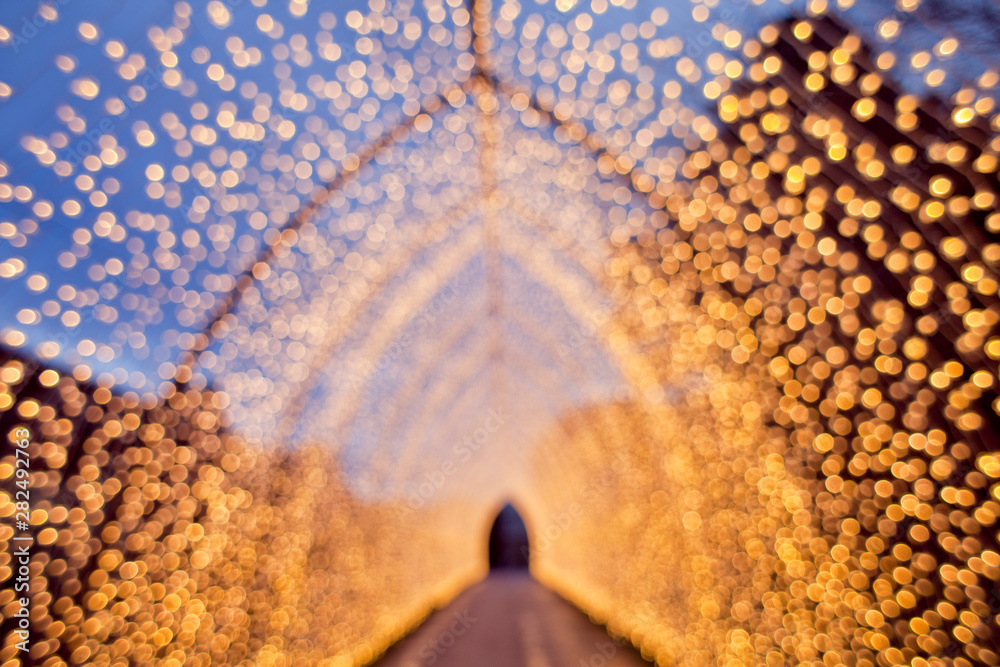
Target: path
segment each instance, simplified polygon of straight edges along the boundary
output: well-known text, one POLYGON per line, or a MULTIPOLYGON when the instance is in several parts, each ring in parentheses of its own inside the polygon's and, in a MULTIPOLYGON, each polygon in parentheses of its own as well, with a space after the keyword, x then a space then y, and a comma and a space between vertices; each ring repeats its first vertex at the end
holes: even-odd
POLYGON ((489 577, 461 594, 446 608, 433 614, 426 622, 389 651, 374 667, 560 667, 639 667, 648 665, 631 646, 615 643, 602 627, 595 625, 580 611, 522 571, 494 571, 489 577))

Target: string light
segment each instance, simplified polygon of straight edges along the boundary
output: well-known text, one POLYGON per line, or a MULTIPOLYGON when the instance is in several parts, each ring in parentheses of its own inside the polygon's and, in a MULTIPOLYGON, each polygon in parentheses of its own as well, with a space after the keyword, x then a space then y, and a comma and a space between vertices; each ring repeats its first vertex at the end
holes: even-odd
MULTIPOLYGON (((901 11, 921 15, 918 1, 852 33, 851 3, 811 2, 807 16, 749 29, 707 3, 694 3, 690 17, 633 1, 428 3, 419 9, 372 0, 367 7, 331 12, 298 0, 287 6, 176 3, 168 21, 128 39, 81 18, 72 33, 102 60, 75 51, 55 57, 67 85, 50 127, 26 130, 16 158, 0 163, 1 236, 14 250, 0 260, 0 277, 17 296, 1 333, 0 416, 11 442, 15 425, 30 428, 37 552, 31 571, 34 664, 366 664, 485 570, 481 531, 503 492, 515 494, 528 512, 535 574, 663 664, 998 665, 996 587, 1000 579, 997 339, 996 76, 965 54, 957 36, 924 44, 901 11), (425 497, 413 491, 447 448, 426 449, 428 420, 456 413, 464 426, 491 400, 524 405, 515 432, 425 497), (585 509, 556 535, 549 520, 574 504, 585 509), (903 68, 937 96, 918 97, 903 68)), ((11 527, 3 526, 0 581, 13 577, 11 527)), ((33 94, 13 79, 0 83, 4 105, 33 94)), ((8 632, 0 662, 22 661, 8 632)), ((0 480, 13 480, 14 456, 0 459, 0 480)), ((13 515, 14 496, 3 489, 0 516, 13 515)), ((8 617, 15 595, 5 587, 0 604, 8 617)))

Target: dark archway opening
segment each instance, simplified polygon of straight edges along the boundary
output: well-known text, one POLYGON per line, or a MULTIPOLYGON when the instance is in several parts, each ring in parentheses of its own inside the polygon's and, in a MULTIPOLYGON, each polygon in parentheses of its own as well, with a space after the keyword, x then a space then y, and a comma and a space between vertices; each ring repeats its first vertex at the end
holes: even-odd
POLYGON ((524 522, 519 514, 512 505, 506 504, 502 509, 495 520, 490 533, 489 548, 489 561, 491 569, 527 569, 529 562, 529 547, 527 530, 524 522))

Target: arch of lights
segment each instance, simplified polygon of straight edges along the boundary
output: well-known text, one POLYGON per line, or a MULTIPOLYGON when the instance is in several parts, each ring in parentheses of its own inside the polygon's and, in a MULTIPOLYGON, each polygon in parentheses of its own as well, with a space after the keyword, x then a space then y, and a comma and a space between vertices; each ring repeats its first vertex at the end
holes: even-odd
MULTIPOLYGON (((535 574, 662 664, 965 665, 1000 663, 998 372, 997 62, 987 44, 999 18, 987 2, 943 14, 936 0, 645 3, 640 0, 344 2, 334 12, 314 2, 217 1, 151 8, 139 3, 49 3, 22 17, 5 5, 0 16, 0 111, 7 122, 0 163, 0 275, 5 293, 0 421, 8 438, 22 424, 32 430, 35 555, 31 568, 34 664, 365 664, 485 570, 484 534, 493 512, 510 496, 528 513, 535 574)), ((4 586, 1 662, 16 665, 12 590, 4 586)), ((0 580, 12 580, 12 529, 3 523, 0 580)), ((0 480, 13 480, 14 455, 4 455, 0 480)), ((13 495, 4 487, 0 515, 14 515, 13 495)))

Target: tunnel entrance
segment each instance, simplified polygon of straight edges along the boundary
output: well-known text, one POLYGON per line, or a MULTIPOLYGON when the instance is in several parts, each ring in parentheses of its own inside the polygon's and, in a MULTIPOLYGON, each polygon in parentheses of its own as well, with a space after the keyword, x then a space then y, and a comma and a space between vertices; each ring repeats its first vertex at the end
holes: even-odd
POLYGON ((512 505, 507 504, 502 509, 495 520, 490 533, 489 544, 489 557, 490 569, 528 569, 529 557, 528 533, 524 521, 512 505))

